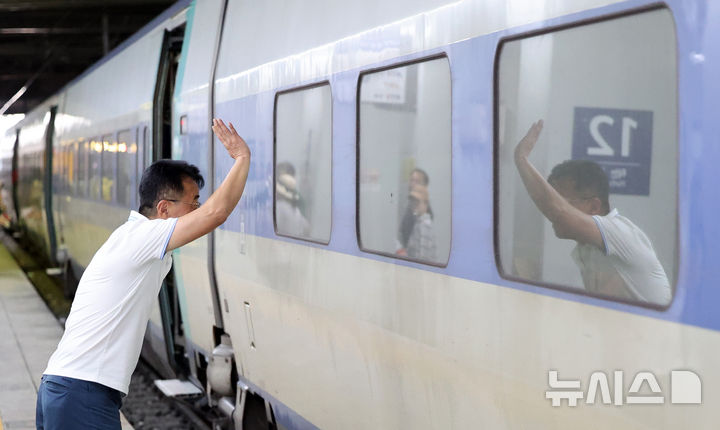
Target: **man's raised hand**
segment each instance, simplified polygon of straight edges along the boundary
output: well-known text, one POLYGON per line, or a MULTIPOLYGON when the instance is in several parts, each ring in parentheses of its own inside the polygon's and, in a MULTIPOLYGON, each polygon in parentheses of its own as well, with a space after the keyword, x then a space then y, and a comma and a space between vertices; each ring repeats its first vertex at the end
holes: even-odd
POLYGON ((534 123, 533 123, 525 136, 518 144, 515 149, 515 157, 516 161, 518 160, 525 159, 529 156, 535 145, 538 139, 540 133, 543 127, 543 120, 541 119, 534 123))
POLYGON ((250 151, 248 146, 244 140, 239 135, 232 124, 233 123, 229 123, 229 129, 221 119, 213 119, 213 123, 212 130, 225 147, 232 158, 236 159, 240 157, 250 157, 250 151))

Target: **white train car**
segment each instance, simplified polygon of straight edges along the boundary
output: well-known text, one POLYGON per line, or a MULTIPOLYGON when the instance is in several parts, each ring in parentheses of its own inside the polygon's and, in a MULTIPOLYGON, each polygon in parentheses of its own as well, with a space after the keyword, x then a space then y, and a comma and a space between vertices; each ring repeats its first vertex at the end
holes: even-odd
POLYGON ((709 41, 720 33, 718 6, 704 2, 587 1, 495 1, 289 4, 280 2, 255 3, 196 3, 177 110, 174 154, 204 167, 217 185, 231 165, 219 144, 204 152, 212 116, 233 121, 253 150, 251 176, 241 205, 213 237, 178 250, 176 264, 189 349, 194 349, 194 374, 199 376, 221 329, 231 337, 239 379, 275 405, 275 415, 298 427, 343 428, 672 428, 683 425, 706 426, 716 420, 720 399, 707 384, 719 376, 711 362, 720 347, 711 277, 717 232, 709 218, 716 208, 708 187, 718 151, 703 143, 715 128, 717 83, 711 79, 720 59, 709 41), (674 289, 671 301, 644 302, 610 292, 586 290, 571 256, 572 242, 559 240, 527 196, 512 162, 512 150, 533 121, 544 117, 547 126, 533 160, 545 175, 563 159, 587 158, 601 164, 610 178, 611 203, 647 233, 674 289), (398 244, 411 173, 418 167, 425 171, 435 239, 430 252, 409 258, 398 244), (211 28, 220 16, 224 22, 211 87, 206 84, 212 36, 203 34, 205 46, 195 40, 196 28, 211 28), (288 163, 294 172, 291 216, 283 215, 288 163), (552 406, 553 396, 581 397, 577 406, 552 406))
POLYGON ((207 391, 212 403, 234 417, 235 424, 270 421, 279 428, 640 428, 710 427, 719 417, 720 396, 711 385, 720 375, 713 363, 720 350, 716 256, 720 232, 713 221, 719 208, 713 187, 720 152, 712 143, 719 134, 720 56, 720 5, 702 0, 654 2, 642 0, 506 1, 497 0, 370 2, 244 2, 208 0, 180 4, 59 95, 55 141, 54 204, 58 248, 81 270, 92 251, 137 202, 134 192, 142 167, 155 158, 173 156, 197 165, 208 182, 200 196, 207 198, 230 168, 230 160, 209 129, 213 116, 233 122, 252 148, 252 166, 244 198, 219 230, 174 252, 174 285, 163 290, 149 333, 166 374, 184 374, 207 391), (528 197, 513 162, 513 149, 534 120, 543 118, 546 126, 530 161, 546 176, 564 159, 588 159, 602 166, 609 178, 610 204, 638 225, 648 237, 673 289, 670 299, 644 300, 615 291, 587 289, 572 256, 574 243, 559 239, 528 197), (423 209, 407 206, 411 198, 425 202, 423 209), (422 227, 417 228, 408 219, 422 219, 422 227))

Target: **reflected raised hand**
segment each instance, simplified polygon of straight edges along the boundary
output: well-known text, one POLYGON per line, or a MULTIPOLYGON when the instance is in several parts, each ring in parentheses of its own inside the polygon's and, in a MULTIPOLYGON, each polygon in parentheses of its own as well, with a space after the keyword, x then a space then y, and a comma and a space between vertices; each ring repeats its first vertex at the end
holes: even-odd
POLYGON ((542 119, 541 119, 536 122, 532 124, 526 135, 522 138, 518 144, 515 149, 515 159, 517 160, 525 158, 529 156, 533 149, 539 137, 539 135, 542 130, 544 123, 542 119))

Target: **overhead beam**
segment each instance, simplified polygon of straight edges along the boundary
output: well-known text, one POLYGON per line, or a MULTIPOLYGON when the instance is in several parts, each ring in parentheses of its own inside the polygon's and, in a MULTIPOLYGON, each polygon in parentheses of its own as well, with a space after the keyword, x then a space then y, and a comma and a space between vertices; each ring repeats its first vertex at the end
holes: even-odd
MULTIPOLYGON (((7 28, 0 28, 0 35, 49 35, 72 34, 93 34, 100 33, 104 30, 101 26, 95 27, 91 26, 87 27, 57 28, 45 27, 29 27, 7 28)), ((111 29, 113 33, 129 33, 137 30, 137 26, 125 26, 119 27, 114 25, 111 29)))
MULTIPOLYGON (((57 80, 61 81, 63 80, 67 81, 78 75, 82 71, 76 72, 58 73, 48 72, 44 73, 38 78, 44 81, 49 80, 57 80)), ((34 70, 33 72, 23 73, 14 73, 0 74, 0 81, 26 81, 34 74, 34 70)))
POLYGON ((12 0, 0 2, 0 11, 7 12, 48 10, 88 8, 96 8, 119 7, 143 5, 171 5, 174 1, 162 0, 105 0, 101 1, 95 0, 37 0, 15 1, 12 0))
MULTIPOLYGON (((0 41, 0 56, 23 57, 37 57, 46 55, 49 48, 45 43, 9 43, 0 41)), ((71 46, 63 45, 61 55, 77 58, 78 57, 94 57, 100 54, 100 49, 96 46, 81 45, 71 46)), ((3 59, 0 63, 7 64, 3 59)))

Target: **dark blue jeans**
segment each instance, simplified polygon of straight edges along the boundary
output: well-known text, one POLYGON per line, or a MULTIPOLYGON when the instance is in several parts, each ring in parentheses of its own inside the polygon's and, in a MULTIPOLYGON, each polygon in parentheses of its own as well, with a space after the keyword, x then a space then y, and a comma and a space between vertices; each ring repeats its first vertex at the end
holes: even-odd
POLYGON ((51 375, 43 375, 38 393, 36 409, 36 429, 41 430, 109 429, 116 430, 121 430, 119 410, 122 404, 122 394, 118 391, 97 383, 66 377, 51 375))

